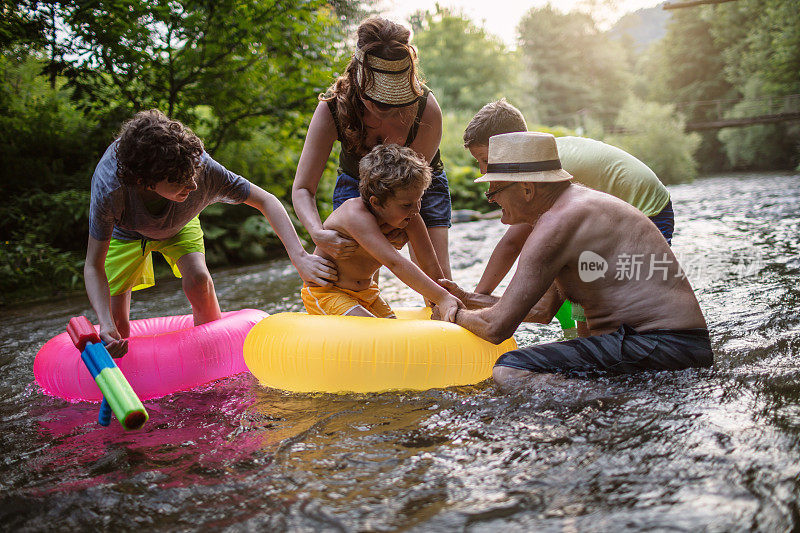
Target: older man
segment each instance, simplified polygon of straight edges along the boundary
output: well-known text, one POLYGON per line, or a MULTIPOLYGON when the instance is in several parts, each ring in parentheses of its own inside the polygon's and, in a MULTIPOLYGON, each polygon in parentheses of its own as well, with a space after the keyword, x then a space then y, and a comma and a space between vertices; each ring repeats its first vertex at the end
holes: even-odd
POLYGON ((660 230, 640 211, 616 197, 572 183, 570 174, 561 168, 555 140, 550 134, 527 132, 493 136, 489 140, 487 173, 475 181, 491 183, 486 198, 502 207, 502 223, 534 225, 523 247, 515 274, 502 297, 466 292, 445 279, 440 282, 471 309, 458 312, 455 322, 495 344, 511 336, 522 321, 549 323, 565 298, 583 305, 590 332, 589 337, 519 349, 502 355, 495 364, 494 379, 501 384, 536 373, 600 370, 627 372, 648 369, 679 369, 712 365, 713 357, 705 321, 691 286, 660 230))
MULTIPOLYGON (((590 138, 566 136, 555 138, 562 167, 573 176, 575 182, 612 195, 632 205, 644 213, 659 228, 667 242, 671 243, 674 227, 674 215, 669 192, 653 171, 640 160, 619 148, 590 138)), ((477 161, 482 173, 486 173, 489 137, 500 134, 529 131, 522 112, 504 99, 484 105, 470 121, 464 132, 464 145, 477 161)), ((531 230, 528 224, 512 225, 497 245, 474 292, 485 294, 491 294, 514 264, 531 230)), ((589 334, 582 307, 572 301, 572 318, 577 321, 577 332, 581 337, 589 334)))

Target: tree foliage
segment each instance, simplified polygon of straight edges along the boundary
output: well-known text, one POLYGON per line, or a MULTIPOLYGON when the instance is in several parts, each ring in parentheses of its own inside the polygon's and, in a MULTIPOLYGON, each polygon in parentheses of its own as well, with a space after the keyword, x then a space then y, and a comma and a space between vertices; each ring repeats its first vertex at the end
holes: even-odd
MULTIPOLYGON (((724 75, 744 100, 729 112, 729 116, 741 116, 740 109, 746 109, 750 113, 759 106, 762 98, 770 96, 782 96, 800 93, 800 20, 797 1, 789 0, 742 0, 720 6, 713 13, 711 31, 716 41, 723 49, 722 54, 725 61, 724 75)), ((795 122, 770 125, 759 125, 720 131, 719 137, 732 164, 738 167, 753 168, 800 167, 800 125, 795 122)))
POLYGON ((67 77, 77 97, 93 105, 108 108, 123 107, 119 114, 124 116, 143 108, 159 108, 168 115, 191 125, 204 125, 207 132, 206 143, 212 152, 228 139, 244 138, 260 117, 280 118, 297 111, 307 111, 315 96, 327 82, 337 53, 329 44, 340 39, 339 27, 330 7, 320 0, 279 1, 201 0, 167 1, 127 0, 85 3, 62 2, 57 18, 67 31, 53 43, 62 62, 59 72, 67 77), (201 116, 197 111, 199 105, 211 110, 211 117, 201 116))
POLYGON ((528 117, 549 124, 562 124, 575 126, 580 123, 580 111, 586 110, 606 124, 610 125, 626 98, 632 92, 632 78, 624 47, 618 42, 599 30, 589 14, 576 12, 564 14, 549 6, 531 9, 522 19, 518 27, 520 38, 519 43, 526 75, 523 81, 523 96, 527 101, 522 104, 525 109, 538 112, 538 117, 528 117))
MULTIPOLYGON (((737 118, 776 113, 763 105, 763 99, 770 96, 782 96, 800 93, 800 19, 797 15, 797 2, 792 0, 740 0, 735 2, 701 8, 675 10, 665 38, 651 47, 639 65, 648 97, 664 103, 676 104, 689 121, 709 121, 733 117, 737 118), (736 104, 722 104, 722 115, 716 106, 692 103, 716 100, 739 100, 736 104)), ((704 133, 702 145, 698 151, 701 168, 709 170, 733 167, 746 168, 785 168, 800 164, 800 125, 789 123, 730 128, 704 133)))
MULTIPOLYGON (((640 92, 642 98, 666 104, 672 104, 689 122, 718 120, 716 106, 701 104, 713 100, 736 98, 737 92, 724 76, 725 65, 721 47, 714 39, 711 32, 711 24, 703 14, 694 9, 674 10, 664 38, 652 44, 640 58, 638 66, 641 77, 640 85, 644 87, 640 92)), ((696 153, 699 168, 704 171, 725 169, 729 164, 715 130, 700 133, 701 142, 696 153)))
POLYGON ((700 136, 696 133, 684 134, 684 121, 672 105, 653 102, 645 102, 632 97, 626 103, 621 110, 617 119, 617 125, 620 129, 632 132, 626 135, 611 135, 606 137, 606 142, 624 149, 648 165, 664 183, 679 183, 694 179, 697 174, 697 164, 693 156, 700 142, 700 136))
POLYGON ((516 56, 508 52, 503 44, 465 16, 437 4, 434 11, 419 11, 410 17, 414 36, 414 43, 420 53, 420 66, 429 87, 434 91, 442 109, 457 111, 464 110, 475 112, 485 104, 516 91, 516 56))
MULTIPOLYGON (((800 127, 796 124, 786 123, 755 125, 737 128, 727 128, 718 132, 718 137, 722 143, 724 151, 732 167, 737 168, 760 168, 764 169, 789 168, 797 165, 800 158, 800 127)), ((754 77, 742 87, 743 99, 732 107, 725 115, 731 117, 742 117, 775 113, 767 101, 762 97, 766 92, 761 79, 754 77)))
MULTIPOLYGON (((722 55, 722 49, 714 40, 711 33, 711 23, 692 9, 680 9, 675 11, 664 38, 651 46, 641 61, 644 74, 649 80, 646 97, 659 102, 676 104, 730 98, 735 96, 735 92, 724 76, 725 64, 722 55)), ((700 120, 709 117, 695 114, 694 107, 683 107, 683 111, 693 118, 700 120)))
POLYGON ((740 0, 719 6, 711 13, 711 31, 717 43, 722 47, 725 64, 724 72, 728 82, 737 87, 743 87, 755 76, 763 82, 761 89, 765 94, 778 95, 800 93, 800 20, 797 2, 792 0, 740 0))

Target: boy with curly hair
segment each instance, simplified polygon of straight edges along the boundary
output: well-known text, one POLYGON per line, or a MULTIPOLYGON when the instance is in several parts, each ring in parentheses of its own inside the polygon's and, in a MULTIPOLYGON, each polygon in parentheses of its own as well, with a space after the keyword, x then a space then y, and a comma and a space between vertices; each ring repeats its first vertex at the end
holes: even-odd
POLYGON ((374 277, 380 266, 384 265, 402 281, 436 306, 443 320, 453 321, 462 303, 434 281, 442 277, 442 272, 424 222, 420 215, 421 197, 431 182, 431 170, 426 161, 409 148, 391 144, 375 146, 359 163, 359 197, 347 200, 325 220, 322 228, 335 231, 357 242, 358 247, 354 253, 345 259, 334 259, 318 248, 313 253, 335 261, 339 279, 330 287, 320 287, 307 282, 301 290, 301 297, 309 314, 395 318, 392 308, 383 300, 374 277), (399 253, 394 244, 398 230, 404 231, 419 263, 419 267, 399 253))
POLYGON ((176 276, 182 278, 183 289, 192 307, 195 326, 218 319, 221 315, 212 280, 205 261, 203 235, 198 216, 205 207, 216 202, 235 204, 244 203, 260 210, 284 245, 293 264, 304 281, 325 285, 336 279, 335 265, 324 258, 306 253, 283 206, 276 197, 225 168, 210 157, 199 138, 181 123, 170 119, 156 109, 138 113, 122 126, 119 137, 109 146, 97 166, 92 178, 89 218, 89 237, 84 274, 88 298, 98 317, 101 338, 112 356, 119 357, 126 353, 129 328, 131 292, 155 285, 151 253, 156 250, 165 257, 176 276))

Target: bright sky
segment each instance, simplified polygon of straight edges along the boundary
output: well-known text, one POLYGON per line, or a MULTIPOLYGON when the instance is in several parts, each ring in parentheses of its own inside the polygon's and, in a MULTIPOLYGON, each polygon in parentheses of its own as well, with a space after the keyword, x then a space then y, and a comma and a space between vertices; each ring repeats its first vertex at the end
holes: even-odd
MULTIPOLYGON (((484 0, 439 0, 438 3, 442 6, 460 11, 491 33, 496 35, 509 45, 513 45, 516 40, 516 26, 524 14, 533 7, 541 7, 549 3, 564 12, 578 10, 591 12, 602 27, 608 27, 625 13, 659 4, 662 0, 484 0)), ((420 9, 435 10, 435 3, 430 0, 378 0, 375 6, 379 13, 388 18, 397 22, 407 23, 407 16, 420 9)))

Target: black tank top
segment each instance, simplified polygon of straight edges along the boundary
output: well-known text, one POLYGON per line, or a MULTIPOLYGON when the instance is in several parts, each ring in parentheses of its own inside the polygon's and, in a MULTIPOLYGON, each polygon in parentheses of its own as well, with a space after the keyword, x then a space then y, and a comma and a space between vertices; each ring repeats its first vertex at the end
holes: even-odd
MULTIPOLYGON (((359 163, 362 157, 347 147, 337 113, 337 108, 335 99, 331 99, 326 102, 332 115, 337 132, 337 137, 340 142, 342 147, 339 158, 339 167, 338 172, 347 174, 354 178, 359 179, 359 163)), ((418 132, 422 116, 427 103, 427 98, 431 91, 426 87, 423 86, 423 93, 419 98, 419 103, 417 113, 410 129, 406 140, 404 146, 408 147, 414 140, 418 132)), ((434 174, 441 172, 443 168, 439 150, 438 148, 429 165, 434 174)))

